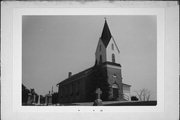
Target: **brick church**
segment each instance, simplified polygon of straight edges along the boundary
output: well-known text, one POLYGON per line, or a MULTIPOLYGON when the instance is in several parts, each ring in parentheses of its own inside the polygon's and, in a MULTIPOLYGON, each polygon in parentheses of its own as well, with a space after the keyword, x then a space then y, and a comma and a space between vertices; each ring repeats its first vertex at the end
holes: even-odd
POLYGON ((102 33, 98 43, 97 48, 95 54, 96 61, 94 66, 76 74, 72 75, 70 71, 68 78, 57 84, 58 86, 58 99, 59 103, 78 102, 90 102, 94 101, 97 97, 97 95, 95 91, 100 88, 101 92, 100 98, 104 101, 130 100, 130 89, 131 85, 125 84, 122 81, 121 69, 120 60, 120 51, 111 33, 106 20, 105 21, 102 33))

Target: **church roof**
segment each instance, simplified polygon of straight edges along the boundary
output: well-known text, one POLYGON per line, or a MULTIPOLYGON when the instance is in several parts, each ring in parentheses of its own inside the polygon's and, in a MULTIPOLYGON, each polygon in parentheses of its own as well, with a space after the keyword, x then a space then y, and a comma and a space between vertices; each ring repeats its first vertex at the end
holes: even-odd
POLYGON ((101 38, 102 41, 105 46, 106 47, 107 47, 110 40, 112 36, 110 31, 106 20, 105 21, 102 33, 101 38))
MULTIPOLYGON (((67 78, 56 85, 64 84, 77 80, 83 77, 87 77, 89 75, 94 71, 96 70, 93 68, 97 68, 94 66, 92 67, 91 67, 85 70, 71 76, 72 77, 67 78)), ((116 66, 120 66, 121 68, 121 65, 116 63, 108 62, 109 61, 105 62, 102 64, 100 65, 102 66, 107 64, 116 66)))
POLYGON ((91 67, 83 71, 73 75, 70 77, 64 80, 57 84, 57 85, 67 83, 72 81, 77 80, 88 75, 92 72, 93 68, 94 67, 91 67))

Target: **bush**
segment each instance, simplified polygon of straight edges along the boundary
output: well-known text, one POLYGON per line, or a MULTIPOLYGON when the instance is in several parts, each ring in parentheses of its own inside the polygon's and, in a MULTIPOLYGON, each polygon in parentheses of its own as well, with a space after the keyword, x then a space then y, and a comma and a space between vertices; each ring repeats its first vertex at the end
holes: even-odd
POLYGON ((138 98, 135 96, 131 96, 131 101, 138 101, 138 98))

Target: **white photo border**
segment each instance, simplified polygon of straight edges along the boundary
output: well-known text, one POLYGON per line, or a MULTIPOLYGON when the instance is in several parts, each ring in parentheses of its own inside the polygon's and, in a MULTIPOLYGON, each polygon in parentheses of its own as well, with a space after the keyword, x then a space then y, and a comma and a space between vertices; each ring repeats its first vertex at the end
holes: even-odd
POLYGON ((15 8, 13 14, 13 93, 12 91, 13 97, 13 111, 16 112, 92 112, 93 109, 96 112, 151 112, 163 112, 164 110, 164 52, 165 30, 165 12, 163 8, 15 8), (24 15, 59 15, 113 15, 153 15, 157 16, 157 105, 155 106, 99 106, 87 106, 33 106, 22 106, 21 98, 22 74, 22 16, 24 15))

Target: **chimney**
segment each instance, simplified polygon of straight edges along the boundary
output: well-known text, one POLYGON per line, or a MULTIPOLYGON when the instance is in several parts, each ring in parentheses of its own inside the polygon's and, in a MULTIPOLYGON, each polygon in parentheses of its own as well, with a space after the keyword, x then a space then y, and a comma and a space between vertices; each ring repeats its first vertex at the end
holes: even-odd
POLYGON ((68 75, 69 79, 71 77, 72 73, 73 72, 69 72, 68 75))

